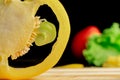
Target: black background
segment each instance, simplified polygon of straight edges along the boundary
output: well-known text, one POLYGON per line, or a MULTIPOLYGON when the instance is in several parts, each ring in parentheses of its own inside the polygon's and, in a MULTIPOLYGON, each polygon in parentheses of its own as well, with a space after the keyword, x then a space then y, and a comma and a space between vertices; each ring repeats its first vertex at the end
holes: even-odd
POLYGON ((97 1, 91 0, 68 0, 70 1, 66 0, 60 0, 63 4, 66 9, 66 10, 68 13, 70 19, 71 25, 71 36, 69 42, 69 43, 65 52, 62 58, 59 62, 58 65, 59 63, 61 64, 66 63, 64 64, 69 63, 83 63, 84 65, 88 64, 82 59, 77 59, 74 57, 72 52, 71 51, 71 46, 72 40, 77 32, 78 32, 89 25, 95 25, 99 28, 101 32, 106 28, 110 27, 113 22, 117 22, 120 23, 120 11, 119 11, 120 9, 119 4, 118 2, 114 0, 109 1, 95 0, 97 1))
MULTIPOLYGON (((120 14, 119 3, 114 0, 108 1, 101 1, 95 0, 97 1, 87 0, 60 0, 61 4, 62 3, 66 10, 68 14, 70 20, 71 28, 71 32, 69 41, 67 46, 62 57, 58 63, 55 65, 57 66, 65 64, 74 63, 82 63, 86 65, 87 64, 85 60, 81 59, 76 59, 71 51, 71 46, 72 40, 75 34, 81 30, 89 25, 94 25, 98 26, 98 27, 101 31, 102 32, 105 28, 110 27, 110 25, 114 22, 119 22, 120 24, 120 14)), ((15 66, 19 67, 21 66, 23 67, 37 64, 38 63, 44 59, 48 54, 50 51, 51 45, 53 44, 48 44, 50 45, 46 45, 43 47, 39 47, 39 48, 35 46, 33 47, 31 47, 31 51, 29 51, 29 53, 22 57, 18 58, 19 59, 12 61, 9 57, 10 64, 11 66, 15 66), (42 60, 38 59, 40 58, 44 58, 42 60)), ((46 6, 41 6, 38 11, 36 15, 38 15, 42 17, 40 18, 45 18, 49 21, 53 22, 56 26, 58 26, 58 22, 57 22, 56 18, 51 10, 51 9, 46 6)))

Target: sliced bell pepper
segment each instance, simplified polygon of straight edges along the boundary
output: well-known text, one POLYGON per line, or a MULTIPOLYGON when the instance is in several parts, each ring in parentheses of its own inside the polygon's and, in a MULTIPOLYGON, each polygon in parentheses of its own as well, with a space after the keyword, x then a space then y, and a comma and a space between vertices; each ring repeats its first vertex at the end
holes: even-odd
MULTIPOLYGON (((59 0, 23 0, 25 1, 17 0, 0 0, 0 39, 0 79, 25 79, 33 77, 38 75, 41 74, 54 66, 58 61, 62 55, 64 50, 65 50, 69 37, 70 33, 70 25, 67 13, 66 12, 59 0), (51 52, 44 60, 44 61, 34 66, 32 66, 24 68, 16 68, 9 66, 8 61, 8 57, 13 56, 13 60, 15 57, 16 56, 23 55, 25 50, 23 49, 25 48, 30 46, 30 44, 26 42, 34 42, 30 40, 29 40, 31 36, 34 32, 33 31, 38 27, 35 27, 35 22, 34 22, 36 18, 34 16, 40 6, 45 4, 48 5, 53 11, 55 14, 59 22, 59 27, 58 36, 56 41, 53 45, 51 52), (23 50, 23 51, 22 55, 19 51, 20 51, 23 50), (19 52, 16 54, 14 53, 19 52)), ((34 38, 33 36, 32 39, 34 38)))

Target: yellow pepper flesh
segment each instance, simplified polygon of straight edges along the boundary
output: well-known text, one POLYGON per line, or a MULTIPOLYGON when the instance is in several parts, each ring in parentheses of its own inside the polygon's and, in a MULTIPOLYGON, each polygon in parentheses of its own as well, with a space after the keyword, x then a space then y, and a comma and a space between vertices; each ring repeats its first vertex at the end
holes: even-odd
MULTIPOLYGON (((41 74, 54 66, 58 61, 62 55, 64 50, 65 50, 69 37, 70 33, 70 25, 68 17, 66 12, 61 3, 57 0, 25 0, 26 1, 31 1, 35 2, 36 1, 37 5, 35 9, 33 10, 36 10, 32 13, 36 12, 36 11, 40 5, 42 5, 46 4, 52 9, 56 16, 59 22, 59 28, 57 40, 54 44, 52 48, 51 52, 44 60, 44 61, 34 66, 32 66, 25 68, 14 68, 8 65, 8 56, 4 56, 4 58, 2 55, 2 60, 4 60, 5 64, 3 63, 2 65, 2 61, 0 64, 0 79, 25 79, 33 77, 38 75, 41 74)), ((10 0, 3 0, 0 2, 5 1, 12 1, 10 0)), ((1 58, 0 60, 1 61, 1 58)))

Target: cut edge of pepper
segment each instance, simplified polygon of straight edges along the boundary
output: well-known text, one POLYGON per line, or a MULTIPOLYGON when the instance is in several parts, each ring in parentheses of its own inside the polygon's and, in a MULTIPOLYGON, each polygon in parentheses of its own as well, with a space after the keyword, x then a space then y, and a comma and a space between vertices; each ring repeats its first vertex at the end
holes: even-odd
POLYGON ((38 2, 44 4, 45 4, 49 6, 53 11, 57 18, 59 23, 59 28, 57 40, 52 47, 51 53, 44 59, 44 61, 34 66, 29 67, 25 68, 14 68, 10 66, 1 66, 0 68, 2 68, 2 72, 1 70, 0 73, 1 71, 0 76, 1 74, 0 78, 6 79, 4 78, 11 79, 25 79, 34 77, 41 74, 54 66, 58 61, 61 57, 67 45, 68 39, 69 41, 70 31, 70 24, 68 16, 64 8, 60 2, 58 1, 60 0, 42 0, 38 2))

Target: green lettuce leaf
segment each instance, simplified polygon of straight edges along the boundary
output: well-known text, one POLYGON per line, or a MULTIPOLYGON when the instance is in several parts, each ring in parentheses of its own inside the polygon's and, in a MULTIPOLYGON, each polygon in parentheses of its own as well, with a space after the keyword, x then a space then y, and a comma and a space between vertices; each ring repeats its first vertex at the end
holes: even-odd
POLYGON ((120 55, 120 31, 119 24, 114 22, 110 28, 105 29, 101 35, 97 35, 93 36, 90 37, 86 46, 88 47, 83 51, 83 54, 85 58, 88 62, 90 65, 101 66, 102 66, 102 64, 106 61, 109 56, 116 56, 120 55))

